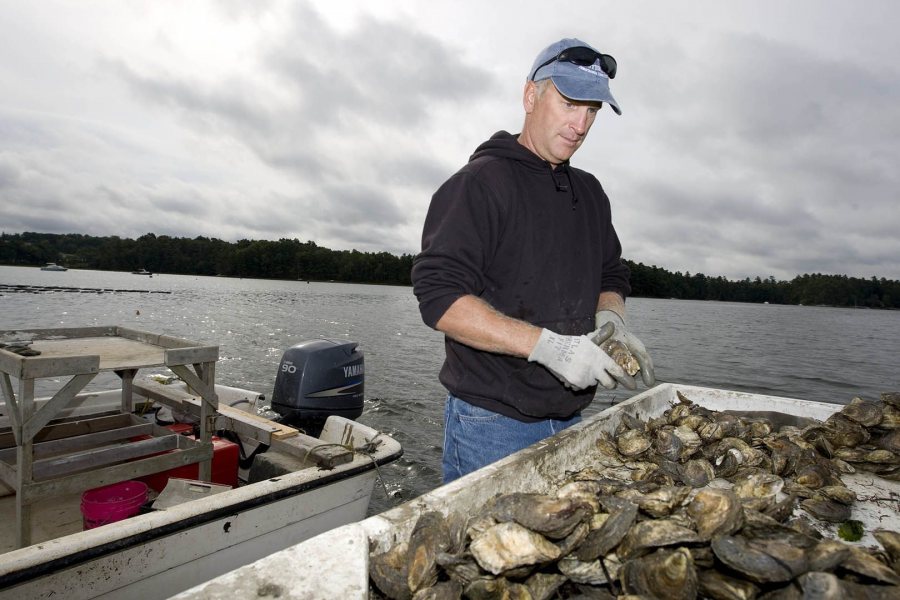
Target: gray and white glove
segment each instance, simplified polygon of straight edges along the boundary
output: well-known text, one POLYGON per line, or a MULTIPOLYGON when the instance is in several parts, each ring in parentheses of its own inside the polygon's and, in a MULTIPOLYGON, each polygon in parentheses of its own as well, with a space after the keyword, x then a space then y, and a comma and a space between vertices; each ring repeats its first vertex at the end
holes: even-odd
POLYGON ((646 386, 651 388, 655 383, 655 374, 652 360, 643 343, 634 335, 627 330, 623 318, 615 312, 610 310, 601 310, 596 313, 595 322, 597 329, 592 335, 595 339, 599 339, 598 334, 606 334, 611 323, 614 327, 612 334, 603 336, 599 343, 611 337, 625 345, 638 362, 642 378, 646 386))
POLYGON ((599 384, 608 389, 614 389, 618 381, 630 389, 634 389, 634 382, 614 360, 587 336, 573 336, 558 334, 547 329, 543 329, 537 343, 527 359, 532 362, 538 362, 544 366, 568 387, 579 390, 599 384))

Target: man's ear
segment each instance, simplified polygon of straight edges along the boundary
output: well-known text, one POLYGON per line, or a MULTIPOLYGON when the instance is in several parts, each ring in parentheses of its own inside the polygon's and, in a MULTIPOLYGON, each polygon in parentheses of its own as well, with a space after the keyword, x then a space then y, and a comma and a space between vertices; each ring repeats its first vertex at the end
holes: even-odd
POLYGON ((530 80, 526 82, 523 94, 523 104, 526 115, 533 112, 537 98, 537 87, 534 81, 530 80))

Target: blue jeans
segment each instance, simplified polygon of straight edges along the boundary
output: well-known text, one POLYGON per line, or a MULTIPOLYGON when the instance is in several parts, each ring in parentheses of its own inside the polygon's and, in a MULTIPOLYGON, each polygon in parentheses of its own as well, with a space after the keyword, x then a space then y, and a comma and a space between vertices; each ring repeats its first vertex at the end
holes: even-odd
POLYGON ((549 419, 532 423, 522 422, 470 404, 449 393, 445 409, 445 421, 442 466, 444 483, 448 483, 468 473, 494 462, 581 421, 581 415, 577 414, 566 420, 549 419))

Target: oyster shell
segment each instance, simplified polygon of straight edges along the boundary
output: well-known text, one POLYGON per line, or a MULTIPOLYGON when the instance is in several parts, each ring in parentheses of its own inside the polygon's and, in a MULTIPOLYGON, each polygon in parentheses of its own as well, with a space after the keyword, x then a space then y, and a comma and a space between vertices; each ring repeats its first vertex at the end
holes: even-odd
POLYGON ((484 573, 480 568, 475 559, 468 553, 460 554, 438 553, 436 560, 437 564, 448 574, 450 578, 459 582, 464 586, 477 579, 485 577, 484 573))
POLYGON ((451 580, 449 581, 442 581, 428 588, 422 589, 413 596, 413 600, 456 600, 461 597, 463 590, 463 585, 457 581, 451 580))
POLYGON ((690 459, 678 467, 678 473, 682 482, 687 485, 694 488, 702 488, 715 478, 715 471, 711 463, 703 458, 698 459, 690 459))
POLYGON ((835 523, 840 523, 849 519, 851 515, 850 506, 819 496, 800 501, 801 507, 815 517, 822 520, 835 523))
POLYGON ((617 437, 616 444, 617 448, 620 453, 627 457, 632 457, 641 454, 650 448, 652 444, 648 435, 642 431, 634 429, 629 429, 617 437))
POLYGON ((774 496, 784 488, 784 482, 782 478, 771 473, 759 472, 755 473, 751 473, 734 481, 733 491, 741 498, 761 498, 774 496))
POLYGON ((883 417, 883 411, 881 403, 866 401, 859 397, 854 397, 849 404, 844 407, 839 413, 864 427, 872 427, 880 424, 883 417))
POLYGON ((678 544, 697 542, 701 540, 696 532, 679 524, 671 518, 645 520, 634 524, 629 530, 615 552, 624 560, 637 557, 647 553, 656 548, 678 544))
POLYGON ((502 522, 490 528, 472 541, 469 547, 472 554, 482 568, 496 575, 518 567, 556 560, 560 555, 559 548, 543 536, 515 522, 502 522))
POLYGON ((637 360, 625 344, 615 339, 608 339, 599 346, 630 376, 636 375, 641 368, 637 360))
POLYGON ((893 531, 881 529, 877 529, 872 533, 884 549, 889 559, 891 566, 896 572, 900 573, 900 533, 893 531))
POLYGON ((879 560, 875 556, 858 547, 852 546, 850 548, 849 557, 839 565, 844 570, 858 574, 881 583, 896 586, 900 585, 900 575, 891 568, 879 560))
POLYGON ((698 571, 698 583, 701 596, 720 600, 754 600, 760 592, 760 587, 748 581, 730 576, 713 569, 703 569, 698 571))
POLYGON ((584 521, 592 512, 589 504, 572 497, 560 498, 543 494, 515 492, 496 498, 488 508, 487 514, 499 522, 514 521, 529 529, 554 539, 561 539, 570 534, 580 522, 584 521))
POLYGON ((506 600, 531 600, 532 596, 526 585, 512 582, 504 578, 499 578, 495 579, 483 579, 475 580, 465 587, 464 592, 464 597, 470 600, 494 600, 498 598, 502 598, 506 600))
POLYGON ((649 598, 665 598, 673 600, 687 600, 696 598, 698 591, 698 578, 691 554, 686 548, 679 548, 674 550, 659 550, 649 555, 627 561, 622 565, 621 578, 622 586, 626 593, 649 598))
POLYGON ((591 561, 608 553, 619 544, 633 524, 637 515, 638 509, 637 505, 627 500, 613 497, 607 497, 602 500, 603 506, 611 512, 599 528, 590 532, 579 547, 575 551, 575 556, 582 561, 591 561))
POLYGON ((744 512, 738 497, 733 491, 724 489, 702 489, 697 492, 687 507, 687 512, 693 519, 697 526, 697 533, 701 539, 708 540, 717 535, 728 535, 733 533, 743 526, 744 518, 744 512))
POLYGON ((822 539, 814 546, 808 550, 807 555, 809 562, 809 567, 811 571, 832 571, 847 559, 850 553, 850 546, 839 541, 831 539, 822 539))
POLYGON ((836 485, 834 486, 824 486, 817 491, 819 495, 827 499, 850 506, 857 500, 856 493, 842 485, 836 485))
POLYGON ((450 533, 443 515, 436 511, 427 511, 420 516, 413 529, 408 544, 407 582, 412 593, 431 586, 437 581, 437 570, 436 557, 438 553, 446 551, 450 545, 450 533))
POLYGON ((373 555, 369 562, 369 575, 376 587, 388 597, 398 600, 410 600, 413 594, 408 585, 407 543, 396 544, 396 545, 385 552, 373 555))
POLYGON ((825 436, 831 444, 837 447, 855 447, 868 441, 870 436, 865 427, 838 412, 830 416, 825 422, 826 427, 825 432, 825 436))
POLYGON ((524 583, 531 595, 532 600, 548 600, 553 597, 556 591, 567 580, 564 575, 552 573, 535 573, 527 579, 524 583))
POLYGON ((619 492, 617 496, 628 500, 638 505, 639 509, 645 513, 655 517, 663 517, 669 515, 684 503, 690 494, 691 488, 684 486, 661 486, 655 489, 647 490, 633 488, 619 492))
POLYGON ((722 535, 712 539, 711 546, 717 558, 732 569, 740 573, 750 580, 757 583, 784 582, 789 581, 806 570, 807 564, 803 550, 781 543, 770 541, 763 543, 754 543, 741 536, 722 535), (783 555, 793 554, 793 560, 789 563, 784 560, 783 555))

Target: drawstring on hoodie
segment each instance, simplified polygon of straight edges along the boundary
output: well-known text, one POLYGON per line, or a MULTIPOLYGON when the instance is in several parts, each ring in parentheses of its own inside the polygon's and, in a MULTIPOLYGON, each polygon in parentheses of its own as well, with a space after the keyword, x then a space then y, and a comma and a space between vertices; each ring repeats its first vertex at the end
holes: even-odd
POLYGON ((574 183, 569 174, 567 169, 563 169, 560 173, 565 176, 567 183, 562 182, 557 178, 557 174, 552 165, 548 163, 549 170, 557 192, 570 192, 570 186, 571 188, 571 192, 570 194, 572 210, 574 210, 578 200, 577 196, 574 190, 574 183))

